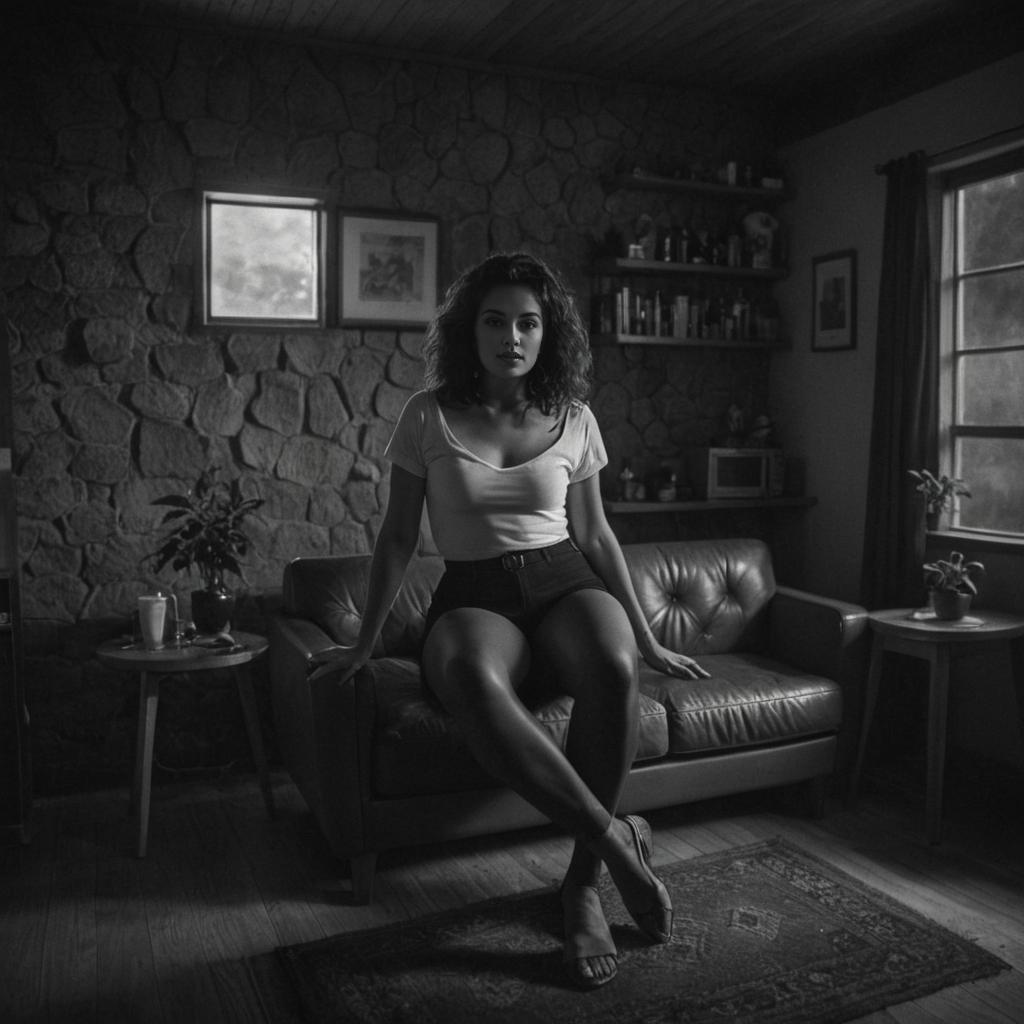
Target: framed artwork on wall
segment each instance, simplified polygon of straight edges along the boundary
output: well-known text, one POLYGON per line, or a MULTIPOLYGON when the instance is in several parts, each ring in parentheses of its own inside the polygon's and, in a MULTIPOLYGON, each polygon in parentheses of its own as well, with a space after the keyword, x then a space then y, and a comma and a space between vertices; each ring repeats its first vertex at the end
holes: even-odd
POLYGON ((436 218, 379 212, 345 213, 341 215, 339 268, 341 287, 341 320, 348 323, 425 326, 434 314, 437 302, 438 276, 438 222, 436 218))
POLYGON ((856 345, 856 310, 857 298, 856 275, 856 250, 851 249, 829 253, 814 258, 812 264, 812 351, 837 351, 854 349, 856 345))

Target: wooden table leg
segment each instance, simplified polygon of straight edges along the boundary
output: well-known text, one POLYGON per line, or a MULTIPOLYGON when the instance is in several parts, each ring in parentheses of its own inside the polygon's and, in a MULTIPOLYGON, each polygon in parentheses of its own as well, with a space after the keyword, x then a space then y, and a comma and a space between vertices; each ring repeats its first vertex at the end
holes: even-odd
POLYGON ((869 670, 865 693, 856 761, 849 782, 847 794, 847 804, 851 806, 855 802, 866 753, 869 733, 875 710, 880 684, 885 646, 885 637, 876 633, 873 638, 869 670))
POLYGON ((268 814, 272 819, 275 814, 272 790, 270 784, 268 767, 250 673, 248 664, 235 668, 236 682, 251 749, 257 768, 261 790, 268 814))
POLYGON ((941 840, 942 811, 947 732, 948 701, 951 653, 950 644, 938 643, 934 647, 929 658, 930 668, 928 726, 927 775, 926 815, 928 841, 937 845, 941 840))
POLYGON ((145 858, 147 850, 154 738, 158 707, 160 682, 158 674, 142 672, 140 676, 140 687, 135 770, 132 789, 132 808, 137 817, 137 857, 145 858))
POLYGON ((1011 680, 1015 693, 1020 742, 1024 748, 1024 636, 1009 640, 1009 649, 1011 680))

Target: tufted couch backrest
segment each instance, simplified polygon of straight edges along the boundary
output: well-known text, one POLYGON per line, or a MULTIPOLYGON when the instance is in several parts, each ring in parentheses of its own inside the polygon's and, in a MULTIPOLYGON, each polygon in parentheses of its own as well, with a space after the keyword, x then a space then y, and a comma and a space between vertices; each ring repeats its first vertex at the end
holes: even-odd
POLYGON ((625 545, 624 551, 640 604, 659 642, 672 649, 695 655, 764 649, 767 641, 767 607, 777 588, 768 546, 759 539, 723 539, 625 545))
MULTIPOLYGON (((765 645, 767 606, 776 589, 768 545, 759 540, 727 539, 623 545, 623 549, 640 603, 659 641, 671 648, 692 655, 759 649, 765 645)), ((282 598, 284 615, 312 620, 338 644, 351 644, 356 640, 369 579, 370 555, 296 558, 285 569, 282 598)), ((414 657, 418 654, 425 614, 444 566, 437 556, 421 556, 413 559, 375 650, 375 656, 414 657)))

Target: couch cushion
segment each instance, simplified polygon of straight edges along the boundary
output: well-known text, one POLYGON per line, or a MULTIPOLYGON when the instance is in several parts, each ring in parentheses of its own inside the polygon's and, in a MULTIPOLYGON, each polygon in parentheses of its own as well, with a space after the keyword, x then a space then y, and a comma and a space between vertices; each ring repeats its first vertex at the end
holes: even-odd
MULTIPOLYGON (((498 784, 477 763, 469 752, 458 724, 423 693, 418 664, 408 659, 385 658, 372 660, 367 667, 373 677, 373 692, 376 703, 376 726, 371 754, 374 796, 390 797, 491 788, 498 784)), ((642 695, 637 761, 662 757, 669 747, 665 707, 648 697, 642 695)), ((573 701, 567 695, 528 702, 537 719, 560 748, 565 749, 573 701)))
POLYGON ((709 679, 689 680, 670 678, 645 666, 641 670, 641 691, 666 707, 670 754, 682 755, 759 745, 832 732, 839 728, 842 712, 842 692, 838 683, 821 676, 797 672, 788 666, 761 655, 702 655, 699 663, 712 674, 709 679))

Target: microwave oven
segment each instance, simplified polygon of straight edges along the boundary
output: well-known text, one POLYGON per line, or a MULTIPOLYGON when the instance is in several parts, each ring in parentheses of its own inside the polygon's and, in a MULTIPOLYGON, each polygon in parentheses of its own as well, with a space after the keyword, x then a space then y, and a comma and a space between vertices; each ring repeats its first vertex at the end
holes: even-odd
POLYGON ((784 477, 784 455, 780 448, 743 448, 703 447, 691 450, 689 477, 696 496, 703 499, 740 498, 757 498, 779 496, 783 493, 784 477))

